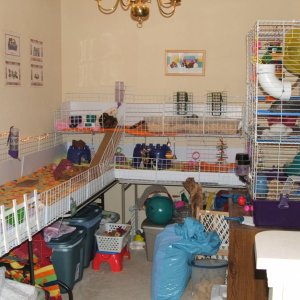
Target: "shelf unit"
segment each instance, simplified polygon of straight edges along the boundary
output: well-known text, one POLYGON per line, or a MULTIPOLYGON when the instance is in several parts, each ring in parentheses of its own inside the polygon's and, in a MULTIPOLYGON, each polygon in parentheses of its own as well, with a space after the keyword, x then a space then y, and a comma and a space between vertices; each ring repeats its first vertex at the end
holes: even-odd
MULTIPOLYGON (((253 198, 257 200, 279 200, 280 196, 285 190, 285 185, 289 184, 287 178, 300 175, 300 129, 299 123, 300 111, 300 84, 299 80, 300 70, 300 21, 257 21, 249 32, 247 38, 247 124, 246 133, 249 153, 251 157, 250 192, 253 198)), ((289 191, 289 200, 300 200, 300 186, 297 181, 289 191)))

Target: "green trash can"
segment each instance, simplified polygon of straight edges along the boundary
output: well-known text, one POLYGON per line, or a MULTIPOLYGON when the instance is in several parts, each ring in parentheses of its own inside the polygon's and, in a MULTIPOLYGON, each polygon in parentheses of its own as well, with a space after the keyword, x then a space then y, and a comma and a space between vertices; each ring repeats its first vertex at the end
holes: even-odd
POLYGON ((65 219, 65 221, 71 226, 77 226, 77 225, 85 227, 87 231, 86 236, 85 245, 84 243, 85 250, 84 261, 84 265, 83 263, 84 268, 89 267, 91 261, 94 257, 95 253, 97 249, 97 245, 95 235, 95 233, 99 227, 102 217, 102 210, 99 206, 94 204, 90 204, 82 209, 71 218, 65 219))
MULTIPOLYGON (((82 226, 73 226, 77 229, 71 233, 65 234, 57 238, 53 238, 46 244, 53 249, 52 250, 51 260, 55 270, 58 279, 64 283, 72 290, 75 284, 82 279, 83 275, 84 253, 84 247, 86 236, 86 228, 82 226)), ((66 293, 67 291, 65 289, 61 288, 61 293, 66 293)))

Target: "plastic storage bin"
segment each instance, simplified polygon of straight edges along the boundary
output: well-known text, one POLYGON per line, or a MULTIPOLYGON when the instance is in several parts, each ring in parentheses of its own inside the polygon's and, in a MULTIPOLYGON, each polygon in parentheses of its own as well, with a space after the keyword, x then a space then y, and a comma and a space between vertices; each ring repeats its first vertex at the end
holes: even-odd
MULTIPOLYGON (((76 282, 81 281, 83 274, 84 250, 84 246, 86 235, 86 228, 82 226, 75 226, 76 230, 71 233, 64 235, 60 237, 51 239, 47 244, 52 250, 51 260, 54 266, 55 271, 58 279, 65 283, 68 287, 72 290, 76 282)), ((61 293, 66 293, 65 289, 61 288, 61 293)))
POLYGON ((193 299, 202 300, 211 300, 212 289, 214 285, 219 284, 221 285, 225 283, 226 273, 228 263, 226 260, 216 259, 202 259, 198 260, 192 260, 192 293, 193 299))
POLYGON ((90 204, 82 209, 71 218, 65 219, 69 225, 74 226, 78 225, 86 228, 87 230, 85 244, 84 248, 85 246, 84 265, 83 263, 84 269, 90 265, 90 262, 94 257, 97 247, 95 236, 95 233, 99 227, 102 217, 102 210, 99 206, 94 204, 90 204))
MULTIPOLYGON (((163 231, 166 225, 157 225, 147 219, 146 219, 142 222, 141 227, 145 233, 146 249, 146 256, 148 261, 152 261, 153 259, 154 246, 156 237, 159 233, 163 231)), ((168 223, 171 224, 171 223, 172 222, 168 223)))

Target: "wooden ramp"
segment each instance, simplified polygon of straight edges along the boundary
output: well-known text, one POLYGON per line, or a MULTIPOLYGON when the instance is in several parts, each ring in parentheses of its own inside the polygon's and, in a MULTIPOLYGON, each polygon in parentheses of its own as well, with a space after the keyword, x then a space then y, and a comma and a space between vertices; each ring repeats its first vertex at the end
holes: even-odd
POLYGON ((122 135, 123 131, 119 129, 114 130, 116 131, 107 132, 105 133, 100 145, 97 151, 90 164, 90 167, 93 167, 99 164, 107 161, 111 161, 115 153, 116 148, 118 145, 122 135))

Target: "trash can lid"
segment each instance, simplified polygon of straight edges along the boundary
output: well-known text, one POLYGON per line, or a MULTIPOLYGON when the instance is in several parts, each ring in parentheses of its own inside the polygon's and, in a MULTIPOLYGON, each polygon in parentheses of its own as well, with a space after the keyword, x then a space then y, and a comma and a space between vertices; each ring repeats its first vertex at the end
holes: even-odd
POLYGON ((81 226, 74 226, 77 228, 73 232, 65 234, 57 238, 53 238, 48 242, 47 243, 48 246, 53 247, 66 247, 71 246, 75 244, 81 239, 83 239, 86 235, 87 231, 85 227, 81 226))
POLYGON ((102 210, 100 206, 94 205, 91 204, 83 208, 76 213, 73 217, 65 219, 68 220, 71 224, 73 221, 77 223, 82 223, 87 222, 99 217, 102 213, 102 210))
POLYGON ((192 263, 191 263, 193 267, 202 268, 212 269, 219 268, 227 267, 228 266, 228 262, 226 260, 216 259, 197 259, 193 260, 192 263))

